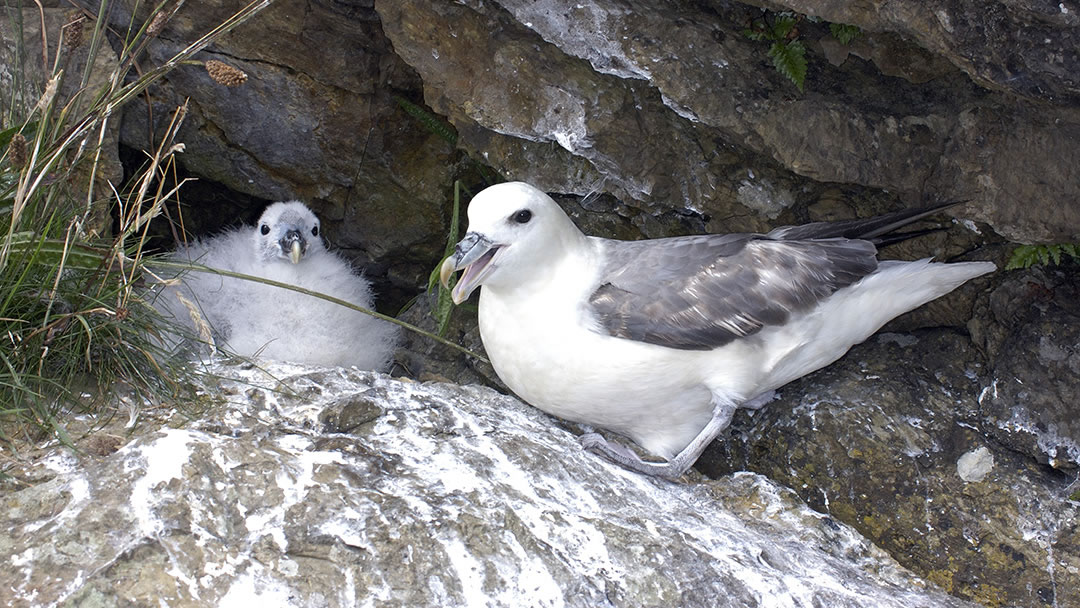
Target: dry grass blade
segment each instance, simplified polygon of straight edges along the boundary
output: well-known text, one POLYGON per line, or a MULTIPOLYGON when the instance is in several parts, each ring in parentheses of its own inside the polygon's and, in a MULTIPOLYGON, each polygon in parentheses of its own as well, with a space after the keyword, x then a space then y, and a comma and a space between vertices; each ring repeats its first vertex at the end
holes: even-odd
MULTIPOLYGON (((0 163, 0 223, 0 265, 0 413, 0 438, 38 433, 65 440, 63 414, 70 409, 90 407, 100 414, 114 385, 122 385, 134 393, 132 405, 176 394, 196 369, 166 356, 160 338, 165 321, 141 295, 148 225, 180 187, 161 178, 170 170, 184 145, 175 141, 187 107, 178 108, 163 138, 156 145, 146 169, 125 187, 115 188, 99 179, 110 131, 120 108, 184 61, 270 4, 265 0, 250 3, 168 61, 132 79, 128 73, 152 36, 179 11, 183 1, 160 3, 142 27, 117 33, 119 53, 111 73, 95 72, 97 53, 113 52, 105 37, 109 2, 102 2, 96 18, 88 13, 66 17, 55 32, 62 37, 51 71, 43 75, 15 74, 20 92, 2 96, 4 121, 23 126, 0 128, 0 150, 8 162, 0 163), (114 209, 116 226, 89 223, 92 210, 114 209), (81 73, 81 81, 65 86, 60 57, 73 73, 81 73), (78 59, 70 52, 81 43, 78 59)), ((41 2, 34 0, 41 23, 42 69, 49 70, 48 21, 41 2)), ((18 56, 35 53, 38 42, 18 36, 18 56)), ((20 33, 23 13, 21 7, 14 9, 20 33)))
POLYGON ((291 284, 246 274, 234 272, 192 263, 185 263, 156 259, 143 262, 147 266, 185 272, 191 271, 211 273, 223 276, 245 280, 289 290, 325 300, 368 315, 396 325, 450 347, 483 363, 489 363, 486 357, 439 336, 406 322, 335 297, 291 284))

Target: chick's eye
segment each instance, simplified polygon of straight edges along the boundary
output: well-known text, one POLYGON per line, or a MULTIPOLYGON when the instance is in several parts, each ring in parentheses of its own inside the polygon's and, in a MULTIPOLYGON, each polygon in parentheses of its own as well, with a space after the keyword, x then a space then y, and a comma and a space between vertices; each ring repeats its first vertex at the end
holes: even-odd
POLYGON ((270 227, 266 224, 262 224, 260 228, 260 231, 262 235, 268 235, 270 231, 270 227))
POLYGON ((515 213, 512 218, 514 222, 522 224, 526 223, 530 221, 532 217, 532 212, 526 208, 515 213))
POLYGON ((313 236, 318 236, 319 232, 319 228, 318 226, 314 226, 311 231, 313 236))

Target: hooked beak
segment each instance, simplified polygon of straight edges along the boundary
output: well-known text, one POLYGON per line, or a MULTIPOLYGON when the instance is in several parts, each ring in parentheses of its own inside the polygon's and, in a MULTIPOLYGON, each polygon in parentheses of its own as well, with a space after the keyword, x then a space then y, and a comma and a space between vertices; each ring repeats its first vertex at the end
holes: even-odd
POLYGON ((443 263, 440 270, 440 276, 441 284, 446 288, 452 274, 461 268, 465 271, 451 293, 452 299, 455 304, 459 304, 467 299, 470 295, 494 269, 492 261, 503 245, 497 245, 479 233, 468 233, 456 246, 454 251, 443 263))
POLYGON ((279 246, 284 254, 288 257, 293 264, 297 264, 306 252, 307 243, 299 230, 289 230, 283 238, 279 242, 279 246))

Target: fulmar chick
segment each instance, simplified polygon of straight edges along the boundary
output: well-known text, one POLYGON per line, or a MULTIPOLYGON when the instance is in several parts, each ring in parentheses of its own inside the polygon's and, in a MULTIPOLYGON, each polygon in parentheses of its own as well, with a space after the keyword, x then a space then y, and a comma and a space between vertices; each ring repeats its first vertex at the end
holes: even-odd
MULTIPOLYGON (((208 324, 217 345, 239 355, 282 361, 329 366, 355 366, 362 369, 381 370, 388 366, 396 343, 397 329, 394 325, 329 301, 274 286, 192 270, 157 295, 155 306, 167 317, 197 331, 200 320, 208 324)), ((206 239, 196 240, 170 254, 171 259, 265 278, 329 295, 365 308, 372 308, 373 296, 369 281, 355 272, 343 258, 327 250, 320 236, 320 220, 302 202, 277 202, 267 207, 255 227, 246 226, 206 239)), ((178 345, 181 341, 173 337, 172 342, 178 345)))

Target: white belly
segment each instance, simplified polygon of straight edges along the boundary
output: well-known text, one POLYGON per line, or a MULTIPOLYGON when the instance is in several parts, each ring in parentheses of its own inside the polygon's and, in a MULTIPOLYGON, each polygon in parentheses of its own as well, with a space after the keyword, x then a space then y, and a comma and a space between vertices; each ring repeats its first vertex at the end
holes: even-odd
POLYGON ((485 291, 481 293, 479 323, 485 349, 500 379, 525 401, 549 414, 622 433, 656 454, 670 458, 692 440, 711 417, 714 391, 710 389, 710 378, 716 375, 713 353, 677 350, 608 336, 585 328, 578 317, 580 312, 532 298, 507 301, 485 291))

